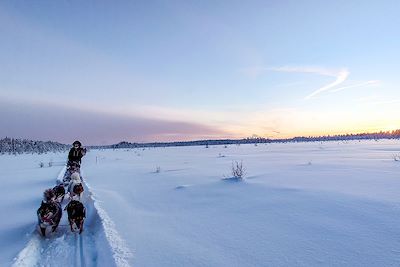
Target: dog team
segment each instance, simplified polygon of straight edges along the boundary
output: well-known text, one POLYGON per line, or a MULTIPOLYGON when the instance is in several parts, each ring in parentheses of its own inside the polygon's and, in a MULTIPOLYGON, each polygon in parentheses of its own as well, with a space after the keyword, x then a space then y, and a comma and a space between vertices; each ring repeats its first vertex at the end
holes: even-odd
POLYGON ((44 236, 48 235, 56 230, 60 222, 62 215, 62 205, 65 195, 68 194, 69 202, 64 209, 67 211, 69 225, 72 232, 77 232, 82 233, 83 229, 84 220, 86 216, 86 210, 81 200, 84 189, 80 169, 81 161, 82 157, 86 154, 86 150, 79 141, 75 141, 72 148, 70 150, 68 156, 67 168, 63 177, 63 181, 58 181, 58 184, 54 188, 46 189, 43 194, 43 199, 40 207, 37 211, 38 223, 38 231, 44 236))

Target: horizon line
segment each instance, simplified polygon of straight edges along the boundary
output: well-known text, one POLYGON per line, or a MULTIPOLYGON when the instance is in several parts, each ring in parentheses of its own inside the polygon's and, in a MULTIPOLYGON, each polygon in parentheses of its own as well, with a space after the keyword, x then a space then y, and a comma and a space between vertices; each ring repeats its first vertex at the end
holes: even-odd
POLYGON ((236 138, 232 138, 210 139, 202 139, 183 141, 175 140, 177 141, 156 141, 142 142, 138 141, 138 142, 127 141, 123 140, 117 143, 106 145, 87 145, 90 147, 102 147, 117 145, 123 143, 136 144, 140 145, 153 144, 162 144, 185 143, 205 142, 210 141, 233 141, 254 140, 258 140, 256 139, 263 140, 277 141, 288 140, 293 140, 299 138, 306 138, 310 139, 315 138, 320 138, 348 136, 359 136, 363 135, 384 134, 400 134, 400 128, 392 130, 383 130, 372 132, 347 133, 339 134, 315 135, 311 135, 307 136, 303 135, 284 138, 273 138, 258 136, 257 135, 248 137, 236 138))
MULTIPOLYGON (((230 138, 208 139, 186 140, 164 141, 147 141, 149 142, 141 141, 130 141, 122 140, 116 143, 108 144, 99 144, 87 145, 87 147, 103 147, 117 145, 123 143, 137 144, 141 145, 152 144, 161 144, 184 143, 198 142, 215 141, 231 141, 254 140, 267 140, 274 141, 291 140, 299 138, 310 138, 308 139, 317 138, 335 137, 346 136, 368 135, 375 134, 400 134, 400 128, 397 129, 389 130, 369 131, 365 132, 354 132, 335 134, 313 135, 301 135, 283 138, 274 138, 255 135, 246 137, 236 138, 230 138)), ((51 142, 58 143, 63 145, 67 145, 69 144, 57 141, 49 140, 36 140, 25 138, 17 138, 6 136, 0 139, 1 140, 7 139, 21 140, 25 140, 39 142, 51 142)))

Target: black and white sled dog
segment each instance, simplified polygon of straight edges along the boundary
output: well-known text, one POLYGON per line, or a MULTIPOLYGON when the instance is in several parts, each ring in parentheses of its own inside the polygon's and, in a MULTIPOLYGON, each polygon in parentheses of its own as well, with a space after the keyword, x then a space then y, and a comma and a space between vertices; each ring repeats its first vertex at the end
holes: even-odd
POLYGON ((38 231, 44 236, 48 235, 49 233, 54 232, 57 228, 62 216, 62 211, 61 204, 55 201, 55 195, 52 189, 47 189, 44 193, 44 198, 41 205, 37 211, 38 223, 38 231))
POLYGON ((68 204, 65 209, 67 210, 68 215, 68 219, 70 226, 72 232, 78 232, 79 230, 79 235, 83 230, 83 226, 86 215, 86 210, 82 202, 75 200, 71 200, 68 204))
POLYGON ((81 196, 84 190, 83 186, 79 173, 76 172, 71 175, 71 179, 68 188, 68 190, 70 197, 71 200, 80 200, 81 198, 81 196))
POLYGON ((57 203, 62 203, 64 199, 66 191, 65 192, 64 184, 62 183, 60 184, 59 184, 53 188, 53 191, 55 195, 55 201, 59 202, 57 203))

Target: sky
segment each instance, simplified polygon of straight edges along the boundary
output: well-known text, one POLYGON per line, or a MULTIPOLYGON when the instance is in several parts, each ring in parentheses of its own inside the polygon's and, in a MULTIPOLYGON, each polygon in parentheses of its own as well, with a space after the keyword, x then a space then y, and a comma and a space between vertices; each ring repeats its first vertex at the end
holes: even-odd
POLYGON ((241 138, 255 135, 270 138, 380 131, 400 128, 400 75, 400 28, 400 1, 289 1, 285 0, 269 1, 172 1, 6 1, 0 1, 0 126, 0 136, 59 141, 67 144, 78 138, 85 144, 110 144, 122 141, 142 142, 232 138, 241 138))

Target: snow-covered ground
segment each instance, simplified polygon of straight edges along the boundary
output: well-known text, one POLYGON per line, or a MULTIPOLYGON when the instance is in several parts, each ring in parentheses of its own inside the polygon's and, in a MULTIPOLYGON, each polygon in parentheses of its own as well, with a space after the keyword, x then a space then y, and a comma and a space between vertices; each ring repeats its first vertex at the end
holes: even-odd
POLYGON ((347 142, 305 143, 242 145, 199 147, 181 147, 121 150, 92 150, 85 157, 82 168, 87 185, 85 205, 93 211, 87 222, 81 241, 61 227, 53 238, 35 241, 34 225, 36 221, 35 213, 40 201, 43 189, 53 186, 61 167, 37 168, 41 157, 53 157, 55 161, 63 161, 65 154, 0 156, 0 176, 3 192, 0 196, 0 211, 4 219, 0 221, 0 265, 5 267, 17 262, 25 253, 32 256, 31 242, 37 242, 40 249, 33 257, 47 257, 47 265, 52 266, 52 257, 59 255, 76 255, 61 262, 82 265, 78 261, 84 257, 84 266, 130 265, 135 266, 400 266, 400 163, 393 160, 392 155, 400 152, 400 141, 354 141, 347 142), (238 182, 221 179, 229 176, 232 161, 243 161, 247 175, 244 181, 238 182))
MULTIPOLYGON (((57 180, 62 181, 65 170, 66 153, 50 155, 31 155, 3 156, 0 161, 2 165, 0 176, 4 190, 1 199, 0 211, 3 216, 0 226, 0 266, 30 267, 37 266, 129 266, 128 258, 131 256, 128 249, 121 251, 116 251, 112 244, 120 245, 114 241, 121 239, 115 230, 111 220, 106 213, 94 200, 89 188, 85 185, 85 190, 81 200, 86 208, 86 217, 84 231, 81 235, 70 232, 67 216, 65 211, 56 232, 50 236, 45 238, 38 233, 35 228, 37 222, 36 211, 40 205, 43 191, 54 186, 57 180), (45 164, 39 168, 41 162, 45 164), (52 162, 52 166, 49 166, 48 162, 52 162)), ((62 204, 63 209, 69 201, 67 196, 62 204)))
POLYGON ((0 156, 0 189, 1 187, 0 199, 0 266, 10 266, 13 259, 18 253, 27 243, 34 229, 34 225, 37 221, 36 212, 42 198, 42 194, 45 188, 54 186, 56 177, 60 171, 65 160, 66 155, 62 154, 51 154, 35 155, 26 154, 17 156, 5 155, 0 156), (54 161, 53 167, 47 167, 50 161, 54 161), (39 168, 40 161, 44 163, 45 168, 39 168))

